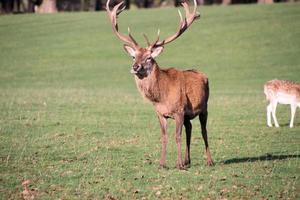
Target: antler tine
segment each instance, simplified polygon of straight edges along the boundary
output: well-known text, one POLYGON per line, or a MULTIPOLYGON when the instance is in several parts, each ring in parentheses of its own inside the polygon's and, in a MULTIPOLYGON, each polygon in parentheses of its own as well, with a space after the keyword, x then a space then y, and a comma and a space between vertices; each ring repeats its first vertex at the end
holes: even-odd
POLYGON ((160 33, 160 29, 158 29, 157 35, 157 39, 155 43, 154 44, 159 41, 160 33))
POLYGON ((193 13, 196 13, 200 18, 200 15, 197 11, 197 0, 194 0, 194 6, 193 13))
POLYGON ((130 29, 128 26, 128 33, 129 37, 134 43, 134 44, 138 46, 138 44, 135 40, 131 34, 130 29))
POLYGON ((177 32, 171 36, 170 36, 166 39, 162 41, 157 41, 154 46, 161 46, 169 43, 173 41, 177 38, 192 24, 194 20, 198 19, 200 17, 199 12, 198 14, 196 10, 197 8, 197 2, 198 1, 194 0, 194 8, 192 13, 191 13, 188 5, 186 1, 187 0, 183 0, 185 1, 181 3, 185 11, 185 17, 183 20, 181 12, 178 10, 180 21, 178 27, 177 32))
MULTIPOLYGON (((117 16, 123 11, 127 8, 126 7, 125 4, 121 9, 117 9, 117 13, 116 14, 117 16)), ((124 2, 120 2, 121 5, 125 3, 124 2)))
MULTIPOLYGON (((150 48, 152 48, 156 46, 157 46, 158 41, 159 43, 160 35, 160 29, 158 29, 157 35, 157 39, 151 44, 150 48)), ((164 41, 161 42, 164 43, 164 41)))
POLYGON ((107 0, 106 7, 107 12, 112 25, 113 32, 114 32, 119 39, 131 46, 135 48, 139 48, 138 44, 134 39, 130 33, 130 29, 128 27, 128 30, 129 36, 124 35, 119 32, 118 31, 118 27, 117 18, 120 13, 125 9, 125 6, 120 9, 120 6, 123 5, 124 2, 123 1, 116 5, 116 7, 115 5, 111 11, 109 7, 110 0, 107 0))
POLYGON ((182 5, 184 8, 186 15, 187 22, 188 26, 196 19, 198 19, 200 16, 200 14, 196 12, 197 7, 197 3, 196 0, 194 0, 194 8, 192 14, 190 11, 188 4, 186 2, 182 2, 182 5))
POLYGON ((155 40, 156 41, 151 44, 149 41, 148 37, 144 34, 143 35, 147 42, 148 48, 148 49, 152 49, 155 45, 156 47, 156 43, 159 41, 160 33, 160 29, 158 29, 157 34, 157 39, 155 40))
POLYGON ((143 33, 143 37, 144 37, 146 41, 148 46, 151 46, 151 44, 148 38, 145 33, 143 33))

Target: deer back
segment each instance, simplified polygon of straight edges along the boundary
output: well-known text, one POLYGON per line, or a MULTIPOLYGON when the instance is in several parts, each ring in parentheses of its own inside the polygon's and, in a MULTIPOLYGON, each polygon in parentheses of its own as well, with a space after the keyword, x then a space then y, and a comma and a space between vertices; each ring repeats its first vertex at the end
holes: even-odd
POLYGON ((295 100, 298 102, 300 102, 300 84, 291 81, 285 80, 279 80, 275 79, 275 80, 268 81, 264 86, 264 92, 268 100, 271 100, 275 98, 283 98, 295 100))

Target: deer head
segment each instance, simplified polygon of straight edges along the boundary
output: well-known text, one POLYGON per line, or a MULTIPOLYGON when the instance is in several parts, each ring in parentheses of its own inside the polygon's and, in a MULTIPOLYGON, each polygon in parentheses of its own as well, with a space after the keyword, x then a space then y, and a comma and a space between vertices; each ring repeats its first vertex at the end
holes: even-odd
POLYGON ((113 31, 119 39, 125 43, 124 46, 125 51, 133 58, 133 63, 132 68, 130 72, 136 75, 140 78, 148 76, 151 72, 155 63, 156 63, 154 59, 156 57, 163 51, 164 45, 169 43, 173 41, 177 38, 192 24, 194 20, 198 19, 201 16, 196 12, 197 6, 197 2, 194 0, 194 7, 192 12, 190 12, 189 7, 186 1, 180 4, 184 7, 185 13, 185 18, 183 19, 180 11, 178 11, 180 17, 180 21, 176 33, 170 36, 163 40, 159 40, 159 35, 160 31, 158 29, 157 39, 152 43, 150 43, 146 35, 143 34, 147 42, 147 47, 145 48, 140 47, 136 41, 131 34, 128 26, 128 36, 121 34, 118 30, 117 16, 125 9, 125 5, 121 8, 120 8, 123 4, 123 2, 119 3, 110 10, 109 6, 110 0, 108 0, 106 4, 106 8, 109 18, 111 22, 113 31))

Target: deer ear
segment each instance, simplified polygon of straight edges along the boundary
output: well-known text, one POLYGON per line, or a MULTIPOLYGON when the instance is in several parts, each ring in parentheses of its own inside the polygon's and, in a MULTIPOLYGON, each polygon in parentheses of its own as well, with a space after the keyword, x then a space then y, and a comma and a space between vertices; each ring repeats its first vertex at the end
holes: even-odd
POLYGON ((163 50, 164 47, 162 46, 158 47, 157 47, 152 50, 151 57, 154 58, 158 56, 163 50))
POLYGON ((130 56, 135 57, 135 49, 125 44, 124 43, 124 48, 125 50, 130 56))

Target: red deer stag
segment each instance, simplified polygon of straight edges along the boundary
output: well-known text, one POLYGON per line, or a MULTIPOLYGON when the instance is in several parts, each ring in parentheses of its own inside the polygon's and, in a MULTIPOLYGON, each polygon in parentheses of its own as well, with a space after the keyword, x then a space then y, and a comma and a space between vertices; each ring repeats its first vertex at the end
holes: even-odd
POLYGON ((279 125, 276 116, 276 108, 278 103, 283 104, 290 104, 291 108, 291 113, 290 128, 294 127, 293 126, 294 118, 297 106, 300 107, 300 84, 295 83, 290 81, 282 80, 272 80, 267 82, 264 86, 264 92, 268 101, 270 102, 268 106, 267 107, 267 125, 272 128, 271 117, 271 113, 275 124, 275 127, 279 127, 279 125))
POLYGON ((180 20, 177 32, 164 40, 159 40, 159 30, 156 42, 150 43, 146 35, 144 35, 148 45, 146 48, 140 47, 130 33, 129 27, 127 36, 118 31, 117 17, 124 9, 124 7, 120 9, 122 2, 114 6, 112 10, 109 7, 110 0, 108 0, 106 6, 108 15, 111 22, 113 31, 119 39, 125 42, 124 47, 125 51, 133 58, 133 63, 131 71, 135 76, 136 84, 141 94, 152 103, 155 108, 160 123, 161 131, 161 140, 162 146, 160 164, 161 169, 166 167, 166 148, 168 139, 167 132, 167 118, 175 119, 176 129, 175 135, 177 150, 177 162, 176 167, 179 169, 186 169, 190 164, 190 145, 192 126, 190 120, 198 116, 201 123, 202 134, 205 145, 207 163, 209 166, 213 165, 208 143, 206 126, 208 113, 207 110, 207 105, 209 94, 209 86, 207 76, 201 72, 194 70, 179 71, 173 68, 165 69, 160 68, 154 59, 161 53, 165 45, 173 41, 177 38, 200 16, 196 11, 197 5, 196 0, 194 0, 194 8, 191 13, 186 2, 182 2, 186 15, 184 20, 179 10, 180 20), (181 135, 183 125, 185 126, 186 136, 186 149, 184 162, 182 161, 181 150, 181 135))

